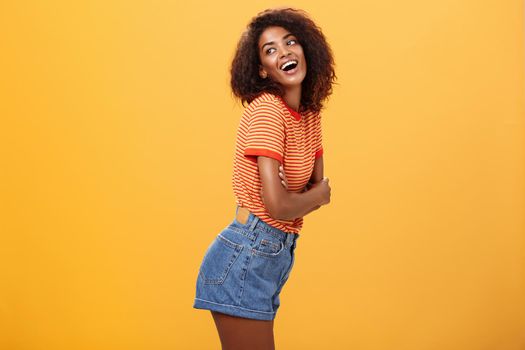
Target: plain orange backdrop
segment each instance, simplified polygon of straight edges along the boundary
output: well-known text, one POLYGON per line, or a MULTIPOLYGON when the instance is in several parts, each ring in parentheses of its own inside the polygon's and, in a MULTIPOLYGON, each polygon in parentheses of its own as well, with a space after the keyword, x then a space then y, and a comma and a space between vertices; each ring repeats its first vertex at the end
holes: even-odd
POLYGON ((208 244, 232 219, 235 211, 231 180, 235 132, 243 108, 230 95, 228 70, 238 38, 252 16, 268 7, 290 5, 307 10, 323 30, 334 50, 338 82, 323 114, 325 174, 332 185, 332 203, 306 217, 292 275, 283 291, 275 326, 277 349, 434 350, 525 350, 525 93, 523 1, 297 1, 285 3, 274 1, 5 1, 0 6, 0 348, 7 350, 219 349, 219 340, 209 312, 192 309, 198 267, 208 244))

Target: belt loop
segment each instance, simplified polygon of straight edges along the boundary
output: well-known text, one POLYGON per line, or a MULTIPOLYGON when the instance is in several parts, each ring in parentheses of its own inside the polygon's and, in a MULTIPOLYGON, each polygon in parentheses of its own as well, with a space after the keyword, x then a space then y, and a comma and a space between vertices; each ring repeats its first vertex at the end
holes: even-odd
POLYGON ((252 231, 254 230, 256 225, 259 220, 259 217, 255 215, 252 213, 249 214, 252 216, 252 220, 249 230, 252 231))
POLYGON ((293 243, 294 233, 293 233, 289 232, 291 233, 286 233, 287 237, 286 235, 286 243, 287 247, 291 246, 293 243))

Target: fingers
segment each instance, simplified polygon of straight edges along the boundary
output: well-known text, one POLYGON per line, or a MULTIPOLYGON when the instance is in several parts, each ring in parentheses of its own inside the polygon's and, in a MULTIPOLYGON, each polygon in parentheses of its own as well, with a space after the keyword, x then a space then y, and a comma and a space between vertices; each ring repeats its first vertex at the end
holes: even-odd
MULTIPOLYGON (((287 190, 288 188, 288 182, 285 174, 283 165, 281 164, 279 167, 279 176, 281 179, 281 183, 287 190)), ((305 190, 309 190, 309 188, 314 186, 316 184, 314 183, 309 182, 305 187, 305 190)), ((328 177, 327 177, 323 177, 322 181, 326 182, 328 185, 329 179, 328 177)))
POLYGON ((281 183, 287 190, 288 186, 288 185, 286 177, 284 172, 284 168, 283 165, 280 165, 279 168, 279 176, 281 179, 281 183))

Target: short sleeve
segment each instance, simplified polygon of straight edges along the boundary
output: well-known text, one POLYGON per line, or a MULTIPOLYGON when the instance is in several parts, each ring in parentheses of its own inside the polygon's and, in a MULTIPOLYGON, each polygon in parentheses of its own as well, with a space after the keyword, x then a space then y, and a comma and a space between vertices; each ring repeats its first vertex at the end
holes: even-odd
POLYGON ((316 159, 322 156, 323 155, 322 136, 321 116, 320 112, 316 117, 315 132, 315 157, 316 159))
POLYGON ((244 151, 244 155, 248 157, 251 161, 256 161, 257 156, 266 156, 277 160, 282 163, 283 161, 285 138, 285 124, 282 113, 277 107, 268 102, 265 102, 258 106, 253 112, 248 124, 248 128, 246 134, 246 142, 244 151))

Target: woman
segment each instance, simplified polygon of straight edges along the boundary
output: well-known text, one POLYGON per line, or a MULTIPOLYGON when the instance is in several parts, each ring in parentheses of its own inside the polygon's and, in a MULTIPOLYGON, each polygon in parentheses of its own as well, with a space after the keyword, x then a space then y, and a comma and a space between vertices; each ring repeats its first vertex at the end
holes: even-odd
POLYGON ((288 278, 294 262, 294 252, 304 216, 330 202, 330 188, 327 178, 323 178, 323 155, 320 113, 323 101, 332 93, 332 85, 336 78, 331 50, 322 32, 303 11, 289 8, 265 10, 253 18, 240 40, 231 67, 231 86, 234 95, 248 105, 243 112, 237 133, 232 182, 237 205, 235 218, 214 240, 207 250, 199 270, 194 308, 211 310, 224 349, 274 349, 273 322, 280 304, 279 294, 288 278))

